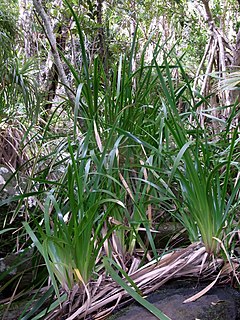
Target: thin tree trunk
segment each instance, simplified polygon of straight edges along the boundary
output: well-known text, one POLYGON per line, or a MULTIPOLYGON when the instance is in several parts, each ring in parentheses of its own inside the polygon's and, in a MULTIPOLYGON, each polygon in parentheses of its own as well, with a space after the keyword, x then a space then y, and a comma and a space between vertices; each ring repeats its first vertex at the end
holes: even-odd
MULTIPOLYGON (((60 56, 58 51, 56 38, 53 32, 53 28, 49 17, 45 11, 43 7, 42 2, 41 0, 33 0, 33 4, 37 14, 41 17, 43 24, 44 30, 45 32, 51 47, 51 49, 58 74, 60 80, 64 86, 65 91, 68 98, 73 108, 74 108, 75 104, 75 96, 70 88, 70 84, 68 80, 61 61, 60 56)), ((85 131, 85 124, 83 119, 79 119, 79 124, 82 131, 85 131)))
MULTIPOLYGON (((136 4, 135 0, 133 0, 132 5, 132 14, 130 22, 130 32, 132 40, 132 45, 133 45, 135 33, 136 31, 136 4)), ((135 47, 133 49, 132 60, 131 62, 132 72, 133 74, 136 70, 136 59, 135 55, 136 43, 134 45, 135 47)), ((135 91, 136 89, 136 79, 134 76, 133 81, 133 87, 135 91)))
POLYGON ((27 8, 30 7, 29 4, 28 0, 20 0, 19 3, 19 8, 20 24, 23 32, 24 40, 23 38, 24 44, 24 52, 26 57, 28 58, 31 56, 32 38, 30 38, 30 31, 32 23, 31 14, 32 7, 31 9, 27 8))
MULTIPOLYGON (((216 49, 215 47, 216 54, 218 50, 219 65, 218 70, 217 70, 223 79, 227 78, 226 77, 227 66, 226 63, 227 59, 226 52, 226 48, 229 48, 231 51, 231 47, 223 33, 223 29, 220 28, 216 26, 215 22, 214 22, 211 10, 209 6, 209 0, 202 0, 203 6, 204 4, 206 22, 208 23, 209 29, 211 33, 211 35, 215 40, 217 45, 216 49)), ((228 92, 227 89, 223 96, 223 104, 226 105, 230 105, 231 103, 229 90, 228 92)), ((207 74, 206 77, 208 76, 207 74)))
MULTIPOLYGON (((58 70, 55 63, 54 62, 48 72, 45 89, 47 102, 44 107, 46 111, 46 113, 50 110, 55 97, 59 79, 58 72, 58 70)), ((56 32, 58 36, 57 36, 56 40, 57 48, 58 48, 63 51, 65 50, 67 37, 67 27, 62 24, 58 26, 56 32)))
POLYGON ((107 76, 108 70, 108 51, 107 49, 105 36, 103 24, 103 0, 98 0, 97 3, 97 24, 99 25, 98 32, 99 44, 99 48, 100 56, 103 62, 104 68, 104 69, 107 76))

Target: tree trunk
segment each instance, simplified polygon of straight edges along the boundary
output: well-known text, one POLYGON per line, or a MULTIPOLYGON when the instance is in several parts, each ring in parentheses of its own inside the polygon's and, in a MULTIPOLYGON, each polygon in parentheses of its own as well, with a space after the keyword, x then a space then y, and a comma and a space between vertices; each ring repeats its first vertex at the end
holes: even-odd
MULTIPOLYGON (((70 84, 68 80, 60 58, 59 52, 58 51, 56 38, 53 32, 53 28, 49 17, 46 13, 43 7, 42 2, 41 0, 33 0, 33 4, 37 14, 42 19, 43 27, 49 42, 51 49, 58 74, 59 79, 63 85, 67 96, 71 104, 73 109, 74 109, 75 103, 75 96, 70 88, 70 84)), ((82 131, 85 131, 85 123, 83 119, 79 118, 79 125, 82 131)))
MULTIPOLYGON (((45 89, 44 92, 46 92, 46 98, 47 102, 44 107, 46 111, 46 117, 49 110, 50 110, 55 97, 59 79, 57 67, 55 63, 53 63, 48 72, 45 89)), ((63 51, 65 50, 67 37, 67 28, 62 22, 57 28, 56 32, 58 36, 57 36, 56 40, 57 48, 58 48, 63 51)))
POLYGON ((99 46, 99 50, 100 56, 103 62, 104 68, 106 75, 108 74, 108 51, 107 49, 105 36, 103 24, 103 0, 98 0, 97 3, 97 23, 99 26, 98 30, 99 46))
POLYGON ((24 42, 24 51, 26 58, 28 58, 32 55, 31 52, 32 40, 30 37, 30 31, 32 23, 31 14, 31 9, 29 8, 30 6, 28 0, 20 0, 19 3, 19 11, 20 23, 22 30, 24 38, 23 40, 24 42))

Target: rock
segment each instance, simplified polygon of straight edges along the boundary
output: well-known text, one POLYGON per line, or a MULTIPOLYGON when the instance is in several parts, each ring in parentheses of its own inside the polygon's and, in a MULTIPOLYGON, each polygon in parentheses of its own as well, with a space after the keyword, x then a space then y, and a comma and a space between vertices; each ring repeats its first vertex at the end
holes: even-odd
POLYGON ((17 253, 12 253, 3 258, 0 258, 0 273, 3 277, 0 278, 0 288, 3 294, 3 296, 7 297, 12 294, 16 287, 18 282, 17 293, 24 289, 29 287, 32 281, 33 277, 33 265, 32 260, 33 254, 33 250, 31 247, 30 249, 17 253), (22 280, 18 283, 19 277, 22 280), (2 291, 2 287, 6 287, 6 288, 2 291), (6 283, 10 284, 6 286, 6 283))
MULTIPOLYGON (((172 285, 169 287, 167 286, 163 289, 149 296, 147 300, 152 303, 169 317, 173 320, 236 320, 240 319, 240 292, 229 287, 214 287, 207 293, 196 301, 184 304, 183 301, 192 296, 207 286, 198 286, 197 288, 192 285, 190 286, 179 287, 179 281, 175 281, 177 282, 175 289, 172 285)), ((134 303, 134 304, 116 314, 109 319, 120 320, 137 320, 144 319, 153 320, 158 319, 141 306, 134 303)))
POLYGON ((19 207, 19 202, 13 197, 19 195, 25 192, 27 185, 27 178, 26 174, 20 171, 13 172, 7 167, 1 164, 0 165, 0 231, 1 229, 0 238, 0 258, 4 258, 6 255, 15 251, 17 239, 21 241, 18 244, 21 248, 25 240, 21 235, 22 230, 22 223, 25 219, 26 215, 26 201, 28 202, 27 205, 28 209, 32 208, 35 204, 35 197, 29 197, 24 201, 22 203, 21 207, 19 207), (20 232, 16 232, 17 229, 20 232), (7 232, 4 230, 8 230, 7 232))
POLYGON ((6 167, 2 165, 0 165, 0 189, 1 191, 0 196, 0 200, 6 199, 7 197, 12 196, 16 194, 16 189, 17 183, 16 178, 10 170, 6 167), (7 181, 9 181, 3 190, 1 190, 7 181))

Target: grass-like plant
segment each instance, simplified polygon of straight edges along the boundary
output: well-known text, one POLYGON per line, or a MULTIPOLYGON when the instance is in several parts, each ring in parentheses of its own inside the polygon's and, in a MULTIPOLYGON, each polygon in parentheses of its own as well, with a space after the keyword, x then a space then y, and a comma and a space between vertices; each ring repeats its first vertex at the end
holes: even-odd
POLYGON ((88 149, 91 133, 90 130, 75 152, 69 140, 69 145, 70 159, 68 164, 66 173, 58 187, 49 192, 45 201, 44 212, 44 220, 43 225, 35 221, 37 225, 36 232, 26 221, 24 225, 33 242, 43 256, 50 276, 56 292, 58 292, 57 279, 63 288, 68 292, 73 288, 74 284, 78 283, 80 288, 86 291, 88 282, 93 275, 98 257, 104 242, 109 236, 112 230, 110 229, 104 237, 101 236, 103 225, 113 208, 119 205, 124 208, 124 204, 113 195, 102 188, 103 181, 107 180, 104 173, 99 170, 95 172, 96 168, 99 164, 96 155, 88 149))
MULTIPOLYGON (((187 95, 194 100, 194 96, 191 90, 191 84, 187 79, 187 77, 184 70, 179 61, 179 69, 185 82, 184 87, 178 92, 175 91, 167 61, 165 59, 166 67, 166 75, 165 77, 156 63, 157 70, 163 93, 162 104, 167 110, 167 116, 165 124, 171 136, 174 152, 173 156, 169 155, 172 159, 172 166, 169 178, 169 188, 173 179, 178 181, 179 187, 177 190, 177 196, 179 200, 179 212, 177 216, 187 229, 191 240, 196 241, 200 240, 205 244, 207 252, 216 254, 219 250, 219 243, 216 239, 223 241, 225 236, 232 228, 232 222, 239 204, 239 197, 238 193, 240 182, 237 178, 236 172, 238 165, 234 159, 236 152, 240 153, 238 149, 239 140, 237 127, 232 129, 228 126, 227 138, 225 133, 221 133, 212 140, 206 128, 202 128, 198 120, 197 110, 195 105, 187 104, 194 117, 195 128, 191 123, 187 123, 187 118, 180 115, 177 106, 179 99, 183 97, 187 89, 189 91, 187 95), (222 145, 222 137, 225 142, 229 142, 229 144, 222 145)), ((202 99, 202 103, 206 100, 202 99)))

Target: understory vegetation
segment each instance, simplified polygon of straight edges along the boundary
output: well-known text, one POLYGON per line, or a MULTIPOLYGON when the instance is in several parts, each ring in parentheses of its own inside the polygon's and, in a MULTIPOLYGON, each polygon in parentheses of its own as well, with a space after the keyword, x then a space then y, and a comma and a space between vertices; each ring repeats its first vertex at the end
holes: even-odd
MULTIPOLYGON (((121 51, 102 33, 102 21, 98 16, 96 25, 99 48, 93 48, 93 55, 86 45, 87 23, 77 10, 75 1, 65 0, 59 10, 66 15, 53 32, 47 19, 52 9, 46 5, 44 10, 41 1, 33 1, 37 22, 34 26, 34 37, 43 27, 47 39, 35 40, 41 48, 41 57, 15 51, 22 41, 17 26, 15 6, 9 7, 12 16, 5 17, 6 9, 2 4, 0 15, 0 39, 5 49, 0 54, 0 186, 1 258, 10 257, 9 266, 5 269, 0 264, 0 298, 4 307, 3 317, 7 315, 15 301, 27 301, 16 319, 102 319, 109 316, 119 303, 132 297, 160 319, 170 319, 143 298, 172 278, 197 277, 207 279, 213 285, 218 281, 231 284, 239 289, 240 235, 239 226, 240 188, 239 98, 237 88, 239 84, 239 72, 224 65, 225 58, 209 67, 216 51, 211 50, 207 63, 207 51, 203 52, 198 60, 191 51, 192 37, 187 48, 181 40, 156 38, 154 33, 143 41, 141 20, 134 28, 130 45, 122 35, 123 46, 121 51), (65 26, 70 22, 71 44, 55 42, 63 34, 59 25, 65 26), (53 66, 47 75, 45 68, 48 51, 53 53, 53 66), (43 77, 49 77, 52 87, 40 85, 43 77), (74 43, 80 57, 73 57, 70 50, 74 43), (180 48, 185 48, 186 52, 179 54, 180 48), (197 63, 192 71, 192 59, 197 63)), ((194 40, 200 48, 207 43, 207 31, 194 40)), ((212 33, 206 48, 221 46, 212 33)), ((121 47, 120 40, 114 44, 121 47)), ((193 301, 196 297, 188 297, 193 301)))

